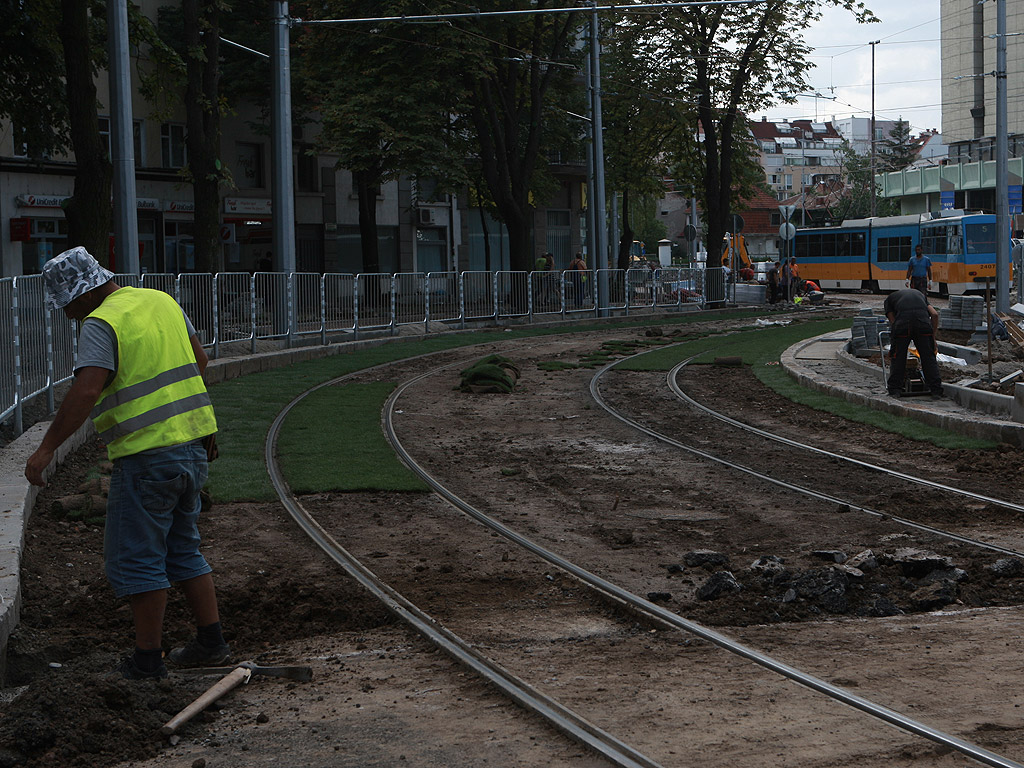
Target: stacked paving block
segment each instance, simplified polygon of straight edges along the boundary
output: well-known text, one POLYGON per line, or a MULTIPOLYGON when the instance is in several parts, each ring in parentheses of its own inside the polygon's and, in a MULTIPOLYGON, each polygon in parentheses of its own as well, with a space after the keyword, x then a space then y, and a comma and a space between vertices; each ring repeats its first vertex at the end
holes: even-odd
POLYGON ((984 327, 985 319, 985 309, 983 296, 949 296, 949 308, 939 310, 940 321, 938 328, 948 330, 959 330, 974 331, 984 327))
POLYGON ((870 309, 865 309, 852 319, 850 352, 857 355, 861 350, 869 350, 877 352, 879 348, 879 332, 886 329, 886 319, 877 315, 870 309))

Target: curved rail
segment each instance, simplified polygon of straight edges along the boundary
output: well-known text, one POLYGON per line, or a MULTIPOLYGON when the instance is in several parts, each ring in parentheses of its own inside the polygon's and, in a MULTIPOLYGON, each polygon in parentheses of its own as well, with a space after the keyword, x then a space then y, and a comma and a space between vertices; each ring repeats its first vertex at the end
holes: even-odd
MULTIPOLYGON (((619 363, 621 359, 600 368, 591 380, 590 391, 595 402, 608 413, 625 424, 659 441, 763 481, 816 499, 875 517, 888 520, 902 526, 1009 556, 1024 559, 1024 553, 1010 548, 978 540, 898 516, 853 503, 847 500, 788 481, 781 480, 741 464, 725 459, 682 442, 650 428, 627 416, 606 402, 600 392, 599 380, 609 370, 619 363)), ((779 437, 780 441, 813 450, 821 451, 810 446, 803 446, 795 441, 779 437)), ((991 499, 992 503, 1013 507, 1012 503, 991 499)), ((969 492, 961 491, 966 495, 977 498, 983 498, 969 492)), ((950 492, 959 492, 956 488, 949 487, 950 492)), ((645 351, 629 357, 639 356, 650 350, 645 351)), ((851 458, 850 462, 863 463, 851 458)), ((877 469, 885 473, 884 468, 877 469)))
POLYGON ((1024 505, 987 496, 904 473, 796 441, 741 422, 706 406, 693 399, 682 390, 677 381, 678 372, 692 361, 692 357, 676 365, 668 374, 667 379, 668 386, 676 396, 691 406, 723 422, 770 440, 845 462, 899 479, 934 489, 959 495, 976 500, 1024 513, 1024 505))
MULTIPOLYGON (((436 492, 451 504, 484 526, 570 574, 592 588, 655 618, 667 625, 688 632, 800 684, 908 732, 944 745, 984 764, 1001 768, 1024 768, 1021 764, 909 718, 898 712, 872 702, 739 643, 716 631, 687 619, 594 574, 521 535, 471 505, 441 483, 418 464, 404 447, 395 432, 392 417, 396 401, 407 388, 442 369, 435 369, 408 380, 396 389, 385 404, 383 417, 385 433, 403 462, 436 492)), ((591 384, 591 392, 595 389, 596 375, 591 384)), ((646 433, 654 435, 652 431, 642 428, 646 433)), ((608 369, 610 365, 602 369, 599 374, 608 369)))
MULTIPOLYGON (((381 580, 330 536, 302 506, 291 492, 276 460, 276 445, 281 426, 290 411, 306 397, 324 387, 333 386, 357 375, 353 373, 317 385, 296 398, 279 413, 269 430, 265 446, 265 459, 272 484, 285 508, 308 536, 353 578, 384 604, 391 613, 414 628, 441 650, 491 683, 519 705, 543 717, 560 731, 623 768, 660 768, 659 764, 531 686, 492 660, 474 650, 469 644, 445 628, 381 580)), ((373 368, 367 368, 357 373, 365 373, 373 368)))

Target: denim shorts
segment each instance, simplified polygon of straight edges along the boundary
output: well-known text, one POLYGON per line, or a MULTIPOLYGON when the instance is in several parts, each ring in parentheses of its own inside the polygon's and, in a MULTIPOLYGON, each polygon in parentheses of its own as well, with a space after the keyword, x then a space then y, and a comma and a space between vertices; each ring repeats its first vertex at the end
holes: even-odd
POLYGON ((208 573, 212 570, 199 550, 200 540, 197 525, 201 504, 199 493, 207 479, 208 469, 206 453, 199 440, 170 447, 115 459, 108 500, 104 544, 106 575, 118 597, 169 588, 172 582, 184 581, 208 573))

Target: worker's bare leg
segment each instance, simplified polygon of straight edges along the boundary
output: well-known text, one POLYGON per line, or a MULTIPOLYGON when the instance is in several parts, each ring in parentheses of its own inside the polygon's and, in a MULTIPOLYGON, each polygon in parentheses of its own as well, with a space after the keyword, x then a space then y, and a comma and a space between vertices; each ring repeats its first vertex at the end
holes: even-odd
POLYGON ((136 636, 136 646, 143 650, 155 650, 161 648, 162 628, 167 600, 167 589, 159 589, 131 595, 129 599, 134 621, 136 636))
POLYGON ((178 583, 195 618, 196 625, 200 627, 206 626, 219 622, 219 614, 213 578, 211 572, 203 575, 178 583))

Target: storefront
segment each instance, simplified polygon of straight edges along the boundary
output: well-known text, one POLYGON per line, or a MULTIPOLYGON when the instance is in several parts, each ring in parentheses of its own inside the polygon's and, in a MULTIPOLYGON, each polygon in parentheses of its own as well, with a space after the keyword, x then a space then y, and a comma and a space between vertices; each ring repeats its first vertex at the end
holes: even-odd
POLYGON ((272 245, 273 241, 271 206, 271 200, 263 198, 246 198, 226 197, 224 201, 225 215, 221 229, 221 237, 224 249, 224 270, 252 272, 259 271, 271 271, 273 267, 272 245))

